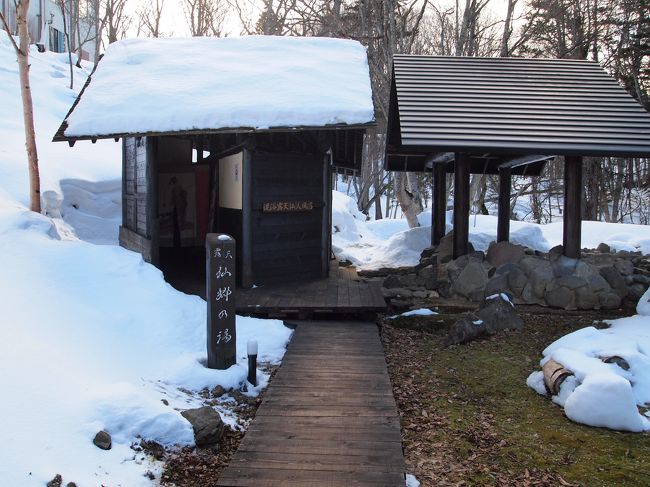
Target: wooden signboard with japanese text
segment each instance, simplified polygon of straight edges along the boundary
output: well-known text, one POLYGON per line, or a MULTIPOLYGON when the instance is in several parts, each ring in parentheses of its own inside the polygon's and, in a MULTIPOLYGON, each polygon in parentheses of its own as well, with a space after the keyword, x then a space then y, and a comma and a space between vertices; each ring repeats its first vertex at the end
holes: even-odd
POLYGON ((236 331, 235 292, 236 284, 235 265, 236 259, 235 252, 236 242, 230 235, 210 233, 206 237, 206 261, 207 328, 208 368, 225 369, 236 363, 236 331))
POLYGON ((273 202, 267 202, 263 203, 262 208, 263 213, 279 213, 302 212, 314 210, 314 205, 313 201, 275 201, 273 202))

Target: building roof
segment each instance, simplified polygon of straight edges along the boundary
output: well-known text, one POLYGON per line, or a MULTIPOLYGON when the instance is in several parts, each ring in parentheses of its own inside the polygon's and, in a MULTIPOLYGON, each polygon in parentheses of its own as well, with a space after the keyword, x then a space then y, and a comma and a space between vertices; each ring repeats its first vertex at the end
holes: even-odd
POLYGON ((130 135, 159 135, 175 133, 202 133, 305 128, 358 127, 374 123, 374 113, 366 49, 356 41, 327 38, 306 38, 263 36, 200 38, 130 39, 111 44, 54 138, 58 140, 109 138, 130 135))
POLYGON ((650 156, 650 114, 595 62, 580 60, 451 57, 395 55, 394 62, 388 142, 388 160, 409 155, 422 159, 435 152, 464 152, 476 154, 533 154, 599 156, 650 156))

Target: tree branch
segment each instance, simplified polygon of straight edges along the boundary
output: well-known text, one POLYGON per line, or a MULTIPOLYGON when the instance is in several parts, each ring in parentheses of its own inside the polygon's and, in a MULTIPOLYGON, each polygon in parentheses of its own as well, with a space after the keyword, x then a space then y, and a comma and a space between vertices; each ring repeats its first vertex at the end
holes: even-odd
POLYGON ((0 20, 1 20, 5 30, 14 48, 18 54, 23 55, 25 55, 24 54, 17 44, 11 33, 9 26, 2 12, 0 12, 0 20))

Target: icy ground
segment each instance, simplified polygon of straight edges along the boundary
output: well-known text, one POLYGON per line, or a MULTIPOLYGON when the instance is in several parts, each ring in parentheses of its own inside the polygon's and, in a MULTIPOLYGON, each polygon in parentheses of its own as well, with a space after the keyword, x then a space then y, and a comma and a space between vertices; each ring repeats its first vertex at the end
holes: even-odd
MULTIPOLYGON (((143 262, 139 255, 115 246, 120 216, 121 145, 113 142, 79 143, 74 148, 49 142, 77 93, 68 89, 66 55, 31 51, 31 71, 45 216, 27 212, 28 184, 16 59, 5 33, 0 32, 0 173, 0 348, 0 427, 2 443, 0 458, 0 485, 42 487, 58 473, 64 480, 81 486, 125 486, 153 485, 143 474, 161 468, 129 448, 139 435, 166 445, 194 443, 191 426, 177 411, 201 404, 191 392, 217 385, 239 388, 246 380, 246 340, 258 339, 260 362, 279 363, 292 332, 277 320, 237 319, 238 364, 223 372, 205 369, 205 301, 176 291, 165 283, 159 270, 143 262), (91 443, 96 431, 106 429, 114 438, 111 451, 100 450, 91 443)), ((80 89, 89 71, 75 68, 75 88, 80 89)), ((258 370, 259 386, 248 393, 255 394, 268 383, 268 375, 258 370)), ((225 421, 232 424, 236 419, 220 406, 225 421)))
MULTIPOLYGON (((588 327, 573 332, 555 341, 544 350, 540 366, 552 358, 574 373, 562 383, 559 393, 553 397, 553 401, 563 407, 568 419, 588 425, 635 432, 650 431, 650 289, 640 299, 637 308, 637 314, 631 317, 608 321, 609 328, 603 329, 588 327), (612 357, 621 357, 624 362, 606 364, 603 360, 612 357)), ((532 372, 527 381, 528 385, 541 394, 546 394, 542 371, 532 372)))

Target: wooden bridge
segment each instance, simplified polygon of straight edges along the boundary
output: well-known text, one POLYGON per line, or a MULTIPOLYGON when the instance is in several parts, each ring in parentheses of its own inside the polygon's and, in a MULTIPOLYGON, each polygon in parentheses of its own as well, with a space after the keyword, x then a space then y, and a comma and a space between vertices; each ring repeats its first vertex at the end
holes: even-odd
POLYGON ((358 486, 365 487, 403 487, 405 483, 405 468, 401 442, 399 417, 396 408, 377 327, 374 323, 350 322, 311 322, 299 322, 282 364, 267 391, 257 413, 230 464, 224 471, 217 486, 292 487, 358 486))

